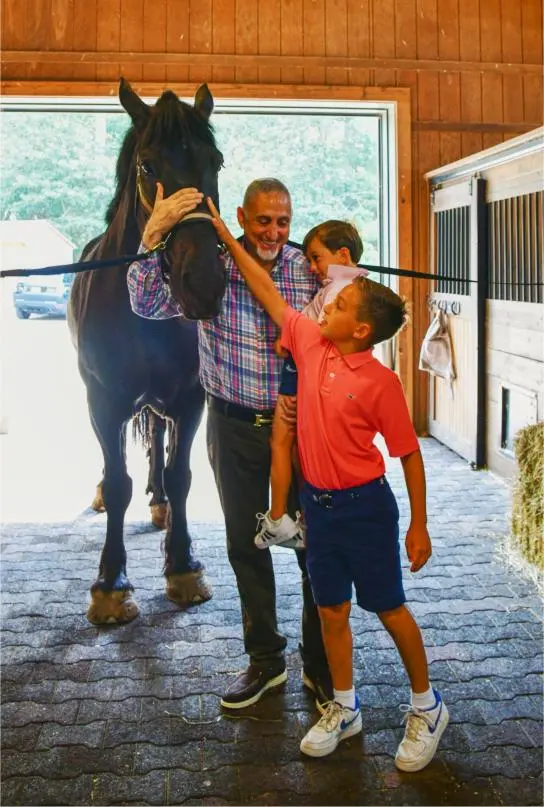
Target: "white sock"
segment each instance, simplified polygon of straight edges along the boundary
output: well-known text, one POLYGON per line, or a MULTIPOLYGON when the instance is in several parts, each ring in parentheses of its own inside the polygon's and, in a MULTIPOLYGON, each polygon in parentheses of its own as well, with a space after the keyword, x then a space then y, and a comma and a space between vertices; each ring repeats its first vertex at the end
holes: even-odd
POLYGON ((276 527, 279 526, 280 523, 283 517, 284 516, 279 516, 281 517, 277 519, 273 519, 269 514, 269 520, 272 525, 276 527))
POLYGON ((432 686, 429 686, 428 690, 422 693, 416 693, 412 691, 411 696, 411 702, 413 707, 422 710, 431 710, 436 704, 436 697, 434 692, 432 686))
POLYGON ((354 709, 355 707, 355 690, 353 686, 350 690, 341 690, 333 689, 334 695, 334 701, 338 703, 342 706, 347 708, 354 709))

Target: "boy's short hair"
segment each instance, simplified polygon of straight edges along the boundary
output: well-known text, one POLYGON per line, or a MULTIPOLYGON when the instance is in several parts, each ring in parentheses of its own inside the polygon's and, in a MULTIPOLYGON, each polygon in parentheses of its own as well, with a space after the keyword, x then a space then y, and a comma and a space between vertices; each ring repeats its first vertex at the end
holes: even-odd
POLYGON ((353 225, 346 221, 336 220, 328 220, 312 228, 306 235, 303 242, 303 250, 305 254, 311 242, 316 237, 330 252, 335 252, 344 247, 348 249, 350 254, 351 259, 355 264, 359 261, 363 252, 363 242, 357 230, 353 225))
POLYGON ((357 313, 357 320, 367 322, 371 327, 371 346, 391 338, 403 328, 408 320, 407 302, 404 300, 390 288, 367 277, 359 276, 353 281, 359 290, 360 296, 360 302, 357 313))

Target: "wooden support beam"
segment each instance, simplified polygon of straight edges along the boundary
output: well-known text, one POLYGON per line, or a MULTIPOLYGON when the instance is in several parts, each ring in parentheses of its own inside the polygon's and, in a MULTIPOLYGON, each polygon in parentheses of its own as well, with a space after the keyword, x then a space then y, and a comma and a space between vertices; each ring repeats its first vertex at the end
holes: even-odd
POLYGON ((321 68, 351 70, 369 69, 392 70, 445 71, 467 73, 504 73, 513 75, 542 73, 542 65, 529 63, 444 60, 436 59, 366 58, 344 56, 276 55, 209 53, 176 53, 129 51, 100 51, 22 50, 2 50, 0 59, 4 63, 79 64, 123 64, 135 63, 142 65, 178 66, 216 68, 221 67, 303 69, 321 68))

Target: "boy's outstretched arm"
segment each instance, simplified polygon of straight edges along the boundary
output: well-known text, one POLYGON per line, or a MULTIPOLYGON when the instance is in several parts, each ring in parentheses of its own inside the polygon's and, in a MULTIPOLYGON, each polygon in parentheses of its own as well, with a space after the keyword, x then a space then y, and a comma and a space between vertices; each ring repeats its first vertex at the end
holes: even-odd
POLYGON ((278 291, 268 272, 264 269, 251 257, 240 243, 235 238, 222 220, 212 200, 207 197, 207 203, 213 217, 213 223, 219 238, 225 245, 231 254, 252 293, 264 308, 277 325, 281 327, 285 311, 288 305, 278 291))
POLYGON ((411 564, 410 571, 415 572, 422 568, 430 557, 432 553, 431 543, 427 528, 426 499, 426 487, 425 474, 421 452, 417 450, 400 458, 402 465, 411 508, 411 519, 406 538, 406 551, 411 564))

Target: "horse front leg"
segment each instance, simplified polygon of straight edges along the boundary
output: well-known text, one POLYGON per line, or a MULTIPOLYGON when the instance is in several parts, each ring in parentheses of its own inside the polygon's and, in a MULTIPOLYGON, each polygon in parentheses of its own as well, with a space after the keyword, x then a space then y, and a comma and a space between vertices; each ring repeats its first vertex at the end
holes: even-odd
POLYGON ((126 554, 123 535, 125 514, 132 497, 132 481, 127 472, 125 450, 125 424, 129 418, 109 405, 105 395, 96 393, 88 395, 91 421, 103 452, 104 462, 104 474, 102 484, 102 493, 107 516, 106 538, 100 560, 98 577, 91 587, 91 602, 86 615, 92 624, 119 624, 131 621, 138 615, 138 607, 132 596, 133 587, 126 574, 126 554))
POLYGON ((152 525, 159 529, 166 528, 168 506, 163 483, 163 475, 165 467, 164 455, 165 451, 164 443, 167 426, 166 420, 152 412, 148 414, 149 446, 147 453, 149 461, 149 473, 146 494, 152 493, 152 497, 149 503, 152 525))
POLYGON ((203 393, 200 388, 184 400, 183 414, 175 419, 174 427, 168 453, 168 462, 164 474, 164 484, 170 507, 170 516, 165 541, 165 558, 166 594, 169 599, 182 606, 200 603, 209 600, 213 593, 205 575, 203 565, 193 557, 191 541, 187 525, 186 504, 191 482, 190 459, 191 446, 202 415, 204 400, 203 393))
MULTIPOLYGON (((96 512, 105 512, 105 507, 103 495, 104 470, 103 468, 102 476, 101 480, 96 487, 95 495, 90 507, 96 512)), ((124 443, 126 446, 126 422, 123 426, 123 437, 124 443)))

